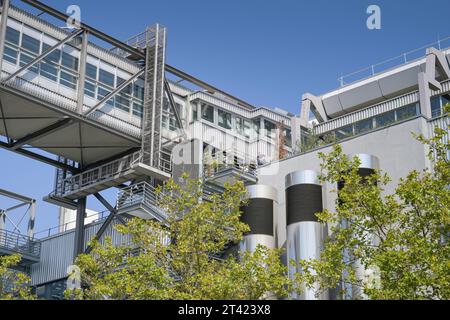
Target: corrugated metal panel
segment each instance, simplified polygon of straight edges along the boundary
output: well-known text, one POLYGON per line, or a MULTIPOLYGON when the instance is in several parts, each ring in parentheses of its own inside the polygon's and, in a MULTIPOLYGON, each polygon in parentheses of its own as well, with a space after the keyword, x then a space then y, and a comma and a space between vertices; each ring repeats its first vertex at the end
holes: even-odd
MULTIPOLYGON (((41 257, 39 263, 32 266, 31 271, 32 285, 37 285, 61 279, 67 276, 67 267, 73 264, 74 230, 61 234, 42 240, 41 257)), ((120 222, 114 220, 105 232, 102 241, 106 237, 110 237, 115 245, 123 244, 129 241, 129 236, 125 236, 115 231, 114 226, 120 222)), ((85 233, 85 249, 87 246, 88 242, 92 240, 95 235, 100 228, 104 221, 100 221, 86 226, 85 233)))

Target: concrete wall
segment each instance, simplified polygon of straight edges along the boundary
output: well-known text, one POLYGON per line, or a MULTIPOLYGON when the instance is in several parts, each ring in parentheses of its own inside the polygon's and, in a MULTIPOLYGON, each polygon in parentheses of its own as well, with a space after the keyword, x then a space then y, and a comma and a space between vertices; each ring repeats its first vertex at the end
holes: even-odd
MULTIPOLYGON (((426 147, 413 138, 412 133, 420 133, 429 136, 429 124, 422 116, 392 126, 349 139, 341 143, 343 150, 346 154, 363 153, 374 155, 380 159, 380 169, 388 173, 393 181, 386 187, 385 193, 393 192, 399 179, 406 176, 412 170, 422 170, 429 165, 426 147)), ((328 147, 281 161, 259 169, 259 183, 270 185, 276 188, 278 192, 278 200, 276 216, 276 235, 278 246, 282 247, 286 240, 285 182, 285 176, 292 172, 302 170, 315 170, 320 172, 320 161, 318 157, 319 152, 329 153, 333 147, 328 147)), ((328 184, 323 187, 324 208, 333 210, 336 198, 335 194, 330 192, 335 186, 328 184)))

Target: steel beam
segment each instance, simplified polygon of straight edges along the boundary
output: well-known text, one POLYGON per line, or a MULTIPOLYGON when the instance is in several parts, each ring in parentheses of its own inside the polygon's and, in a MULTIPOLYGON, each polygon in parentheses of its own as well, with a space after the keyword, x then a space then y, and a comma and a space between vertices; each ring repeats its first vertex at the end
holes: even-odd
POLYGON ((77 113, 82 115, 84 103, 85 80, 86 74, 87 52, 88 44, 88 31, 84 31, 82 40, 82 44, 80 53, 79 72, 78 86, 77 99, 77 113))
POLYGON ((101 101, 94 106, 85 113, 84 116, 88 116, 100 108, 112 98, 138 78, 140 76, 144 74, 145 69, 141 70, 126 81, 125 81, 110 93, 104 97, 101 101))
POLYGON ((30 204, 34 202, 35 200, 31 198, 6 190, 2 189, 0 189, 0 195, 23 202, 30 204))
POLYGON ((75 122, 71 118, 67 118, 53 124, 39 130, 30 134, 18 140, 11 145, 11 150, 16 150, 38 139, 50 134, 54 132, 70 125, 75 122))
POLYGON ((28 69, 35 64, 39 62, 45 58, 51 53, 62 45, 70 41, 76 37, 83 33, 83 30, 78 30, 67 37, 60 41, 56 44, 48 49, 43 53, 35 58, 24 66, 12 74, 10 75, 4 80, 0 83, 6 83, 28 69))
POLYGON ((75 229, 74 250, 74 262, 78 255, 83 253, 84 245, 84 237, 86 210, 86 205, 87 201, 86 197, 79 199, 77 204, 76 225, 75 229))
POLYGON ((67 165, 66 165, 55 160, 36 153, 28 151, 29 150, 20 149, 14 150, 10 148, 10 145, 4 142, 0 141, 0 148, 2 148, 30 158, 36 160, 40 161, 47 164, 51 165, 55 167, 65 169, 73 173, 78 173, 81 171, 80 170, 74 167, 67 165))
POLYGON ((171 90, 170 87, 169 83, 165 77, 164 79, 164 86, 168 96, 169 102, 170 105, 180 129, 183 131, 183 136, 185 136, 185 132, 183 124, 180 116, 176 107, 175 101, 171 90))

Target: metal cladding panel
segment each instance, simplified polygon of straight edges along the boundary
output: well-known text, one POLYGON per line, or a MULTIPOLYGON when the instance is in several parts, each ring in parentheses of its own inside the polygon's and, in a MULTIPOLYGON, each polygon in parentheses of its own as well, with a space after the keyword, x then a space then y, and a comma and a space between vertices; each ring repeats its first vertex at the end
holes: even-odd
MULTIPOLYGON (((302 260, 319 259, 323 244, 327 236, 327 232, 326 227, 319 223, 315 222, 300 222, 287 226, 287 262, 296 261, 295 265, 288 264, 289 268, 289 277, 293 278, 296 273, 302 272, 302 271, 298 263, 302 260)), ((319 296, 315 296, 318 292, 318 287, 316 284, 311 288, 303 284, 301 296, 294 293, 290 296, 294 299, 305 300, 328 300, 329 296, 328 291, 324 291, 319 296)))
POLYGON ((254 252, 258 246, 259 245, 264 246, 270 249, 274 249, 275 247, 275 238, 272 236, 260 234, 254 234, 250 235, 244 236, 244 238, 239 244, 239 251, 241 251, 254 252))
POLYGON ((287 224, 288 226, 295 223, 308 221, 317 222, 318 220, 316 213, 323 211, 322 187, 314 184, 302 184, 289 187, 286 191, 286 204, 287 224))
POLYGON ((242 207, 241 210, 243 213, 241 218, 242 222, 248 224, 250 228, 249 234, 257 235, 259 234, 264 235, 268 235, 273 236, 274 234, 273 227, 274 223, 273 214, 273 200, 269 199, 255 199, 250 199, 248 205, 242 207))
MULTIPOLYGON (((73 258, 74 238, 75 232, 73 230, 68 232, 42 240, 41 255, 40 262, 32 266, 31 267, 31 283, 33 286, 55 281, 67 277, 67 268, 73 264, 73 258)), ((114 245, 120 245, 129 242, 129 236, 125 236, 116 231, 113 227, 121 222, 114 220, 104 233, 102 240, 106 237, 110 237, 114 245)), ((100 228, 104 221, 100 221, 86 226, 85 233, 85 249, 100 228)))
POLYGON ((343 108, 343 110, 348 112, 357 108, 361 105, 366 104, 371 101, 375 101, 378 100, 383 99, 382 93, 378 84, 378 81, 374 81, 363 85, 354 89, 343 92, 339 95, 339 99, 343 108))
POLYGON ((418 86, 418 74, 423 71, 425 67, 425 63, 411 68, 410 68, 398 73, 395 73, 379 80, 379 85, 381 89, 383 96, 388 97, 399 93, 399 87, 405 90, 418 86))

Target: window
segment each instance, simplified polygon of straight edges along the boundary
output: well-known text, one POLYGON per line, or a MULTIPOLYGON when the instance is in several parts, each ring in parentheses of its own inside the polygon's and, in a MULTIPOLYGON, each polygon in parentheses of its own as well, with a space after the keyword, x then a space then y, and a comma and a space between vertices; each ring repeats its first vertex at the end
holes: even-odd
POLYGON ((98 79, 97 78, 97 67, 89 63, 87 63, 86 66, 86 76, 94 80, 98 79))
POLYGON ((243 132, 245 137, 249 138, 251 137, 252 129, 252 123, 250 121, 244 120, 244 128, 243 132))
MULTIPOLYGON (((101 87, 98 87, 98 99, 100 100, 102 100, 111 92, 101 87)), ((113 98, 109 100, 105 103, 111 106, 115 105, 114 104, 114 98, 113 98)))
POLYGON ((285 129, 284 133, 285 137, 285 145, 289 147, 292 147, 292 136, 291 129, 285 129))
POLYGON ((65 52, 62 52, 62 65, 70 69, 77 71, 78 69, 78 58, 75 57, 65 52))
POLYGON ((192 107, 192 121, 194 122, 198 120, 198 106, 195 104, 193 104, 192 107))
POLYGON ((65 86, 67 87, 75 90, 77 87, 77 78, 74 76, 64 71, 61 71, 60 79, 60 83, 65 86))
MULTIPOLYGON (((35 58, 24 53, 21 53, 20 56, 20 66, 22 67, 31 62, 31 61, 35 58)), ((35 64, 28 69, 29 70, 35 73, 38 73, 38 68, 35 64)))
POLYGON ((119 109, 129 112, 130 101, 127 97, 122 94, 117 94, 115 100, 115 106, 119 109))
POLYGON ((40 50, 40 41, 29 36, 25 34, 23 34, 22 39, 22 47, 27 50, 34 53, 39 54, 40 50))
POLYGON ((336 137, 339 140, 347 138, 352 136, 353 134, 353 126, 351 125, 348 126, 340 128, 335 131, 336 137))
POLYGON ((7 27, 6 36, 6 41, 7 41, 14 45, 19 46, 20 36, 20 32, 11 28, 12 27, 7 27))
MULTIPOLYGON (((49 62, 53 62, 57 64, 59 64, 61 59, 61 50, 57 49, 53 50, 44 60, 49 62)), ((48 50, 51 46, 45 43, 43 43, 43 51, 44 51, 48 50)))
POLYGON ((17 64, 18 53, 19 52, 7 46, 5 46, 4 57, 5 60, 13 64, 17 64))
POLYGON ((441 101, 440 96, 435 97, 431 98, 431 114, 432 118, 437 117, 441 115, 441 101))
POLYGON ((202 119, 206 120, 210 122, 214 123, 214 108, 211 106, 204 104, 202 104, 202 119))
POLYGON ((417 104, 411 104, 400 108, 396 110, 397 117, 397 121, 400 121, 411 118, 417 115, 417 104))
POLYGON ((241 118, 237 117, 235 119, 235 130, 238 134, 243 135, 243 120, 241 118))
POLYGON ((376 123, 376 127, 382 127, 387 126, 395 122, 395 111, 390 111, 392 112, 388 112, 375 117, 376 123))
POLYGON ((144 88, 141 86, 135 83, 133 87, 133 96, 138 99, 143 101, 144 99, 144 88))
POLYGON ((358 122, 354 125, 355 134, 359 134, 367 132, 373 129, 373 118, 369 118, 358 122))
POLYGON ((96 94, 96 88, 95 84, 92 83, 88 81, 86 81, 85 84, 85 95, 89 96, 93 98, 95 98, 96 94))
POLYGON ((220 127, 227 129, 231 129, 231 114, 219 109, 218 112, 218 123, 220 127))
POLYGON ((264 120, 264 129, 265 127, 267 137, 269 137, 269 138, 273 136, 273 133, 276 129, 276 125, 273 123, 267 120, 264 120))
POLYGON ((112 73, 110 73, 102 69, 100 69, 99 72, 99 81, 103 83, 112 87, 114 87, 114 83, 115 77, 112 73))
POLYGON ((56 82, 57 81, 58 71, 57 66, 54 64, 50 62, 42 62, 40 65, 40 74, 44 77, 51 80, 56 82))
POLYGON ((257 135, 259 136, 261 124, 260 118, 258 118, 253 120, 253 127, 257 135))
POLYGON ((133 114, 137 116, 142 118, 143 116, 143 105, 135 103, 133 103, 133 114))
POLYGON ((450 104, 450 95, 444 95, 441 97, 442 103, 442 105, 443 107, 450 104))
MULTIPOLYGON (((132 88, 131 90, 132 85, 130 84, 126 86, 121 92, 126 94, 131 95, 131 92, 132 88)), ((126 80, 119 77, 117 77, 117 86, 119 86, 125 82, 126 82, 126 80)))

